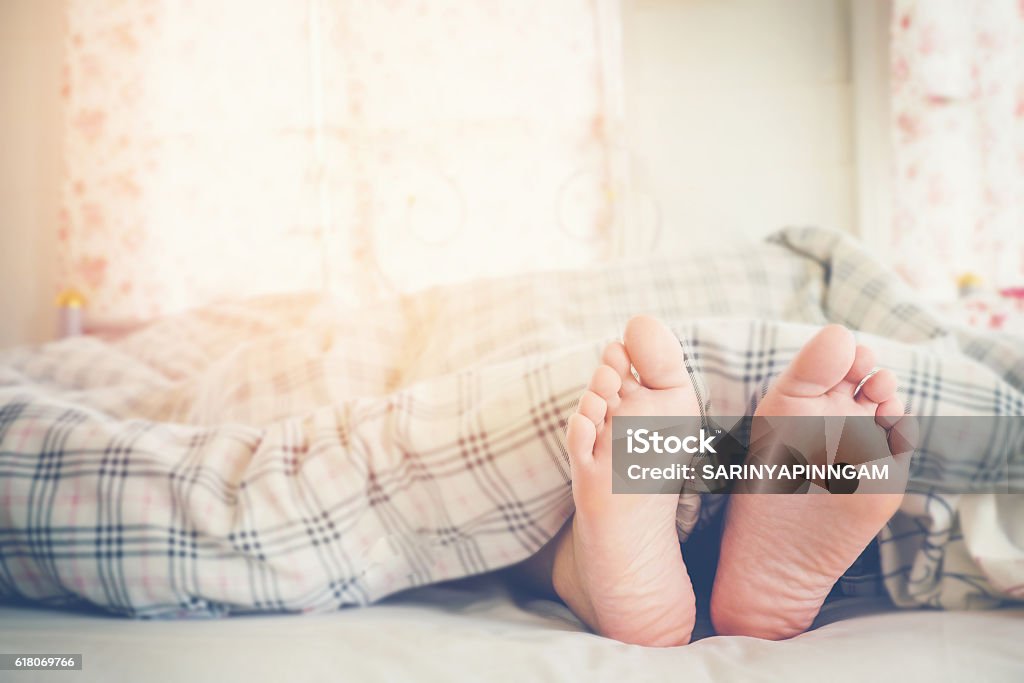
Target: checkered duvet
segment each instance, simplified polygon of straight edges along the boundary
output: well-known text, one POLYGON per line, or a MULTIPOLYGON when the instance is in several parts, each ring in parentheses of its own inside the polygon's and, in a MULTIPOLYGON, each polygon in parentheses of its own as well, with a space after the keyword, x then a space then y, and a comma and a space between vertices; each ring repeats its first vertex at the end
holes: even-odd
MULTIPOLYGON (((0 354, 0 595, 58 604, 88 603, 126 616, 205 615, 253 611, 315 611, 371 602, 403 589, 491 570, 523 560, 545 543, 572 513, 568 464, 562 445, 564 423, 605 345, 634 313, 647 312, 667 320, 685 341, 703 405, 714 414, 735 415, 753 412, 768 383, 819 325, 835 320, 858 332, 901 379, 901 395, 914 414, 1017 415, 1024 413, 1024 350, 1019 339, 948 325, 919 305, 891 274, 848 238, 818 230, 792 229, 737 255, 668 259, 580 272, 547 273, 426 291, 359 310, 344 310, 320 296, 287 296, 213 307, 161 320, 115 342, 85 337, 0 354)), ((887 589, 899 605, 987 606, 1024 593, 1024 506, 1019 495, 953 495, 913 494, 878 540, 887 589)), ((687 495, 679 500, 680 535, 722 508, 724 497, 687 495)))

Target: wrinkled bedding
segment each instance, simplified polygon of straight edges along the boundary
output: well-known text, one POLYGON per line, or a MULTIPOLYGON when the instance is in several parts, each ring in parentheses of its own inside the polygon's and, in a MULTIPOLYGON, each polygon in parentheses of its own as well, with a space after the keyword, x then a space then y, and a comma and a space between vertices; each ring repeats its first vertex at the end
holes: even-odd
POLYGON ((563 605, 511 595, 498 581, 474 580, 468 584, 428 587, 361 609, 300 617, 256 615, 225 620, 128 620, 48 610, 0 607, 0 640, 9 652, 73 652, 83 656, 82 672, 35 672, 32 681, 174 682, 357 681, 672 681, 683 675, 691 683, 726 681, 929 681, 1020 681, 1024 672, 1024 656, 1019 645, 1024 610, 956 611, 914 610, 889 611, 857 601, 829 611, 822 627, 782 643, 739 637, 710 637, 679 648, 659 649, 630 646, 588 633, 563 605))
MULTIPOLYGON (((132 616, 213 615, 269 611, 322 611, 371 602, 408 588, 485 572, 523 560, 549 540, 572 512, 568 465, 561 441, 564 424, 605 343, 618 335, 629 316, 643 311, 666 319, 681 338, 704 411, 720 415, 750 414, 772 378, 821 323, 842 322, 875 347, 881 364, 895 370, 907 409, 919 415, 1024 415, 1024 347, 1017 338, 950 325, 916 301, 891 273, 846 236, 809 229, 783 231, 767 243, 736 254, 675 258, 582 271, 548 273, 435 289, 350 311, 321 296, 287 296, 216 306, 161 320, 118 340, 82 337, 0 354, 0 594, 54 605, 85 604, 132 616)), ((989 607, 1024 596, 1024 504, 1020 495, 922 493, 912 494, 878 541, 885 587, 900 606, 989 607)), ((725 497, 688 494, 679 499, 680 538, 721 511, 725 497)))

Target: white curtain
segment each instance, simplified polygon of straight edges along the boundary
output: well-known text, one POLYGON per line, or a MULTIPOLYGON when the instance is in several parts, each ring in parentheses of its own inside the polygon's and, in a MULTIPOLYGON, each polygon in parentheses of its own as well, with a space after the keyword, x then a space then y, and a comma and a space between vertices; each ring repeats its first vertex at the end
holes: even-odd
POLYGON ((66 178, 60 237, 63 284, 85 292, 92 320, 144 319, 221 298, 321 288, 354 298, 472 277, 585 264, 605 257, 611 247, 617 173, 611 151, 619 126, 616 2, 604 0, 490 2, 485 0, 433 2, 334 0, 68 0, 66 84, 66 178))
POLYGON ((954 297, 957 280, 969 274, 991 289, 1024 284, 1024 4, 1018 0, 894 0, 892 18, 891 82, 895 173, 894 254, 899 268, 915 286, 939 299, 954 297))

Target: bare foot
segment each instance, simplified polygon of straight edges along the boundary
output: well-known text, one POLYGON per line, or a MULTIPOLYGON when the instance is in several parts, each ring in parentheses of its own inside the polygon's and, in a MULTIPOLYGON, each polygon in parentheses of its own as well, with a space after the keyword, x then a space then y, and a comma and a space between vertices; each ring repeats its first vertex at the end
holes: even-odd
POLYGON ((581 397, 578 412, 570 418, 566 438, 571 464, 575 517, 557 542, 552 577, 555 590, 568 606, 599 634, 629 643, 651 646, 673 646, 688 643, 695 620, 695 600, 674 524, 679 494, 612 494, 612 418, 618 416, 657 415, 697 415, 698 401, 684 366, 679 341, 660 321, 639 315, 628 322, 623 344, 612 343, 604 351, 603 364, 594 372, 587 392, 581 397), (631 364, 641 379, 637 382, 630 370, 631 364))
MULTIPOLYGON (((901 505, 902 493, 862 493, 854 495, 738 494, 730 500, 711 604, 711 615, 717 633, 780 640, 800 634, 811 625, 829 591, 901 505)), ((756 410, 756 416, 875 416, 880 438, 874 444, 904 465, 909 465, 912 421, 903 418, 903 406, 895 395, 896 379, 888 369, 877 372, 857 390, 859 383, 874 367, 874 353, 868 348, 856 345, 851 333, 839 325, 829 325, 810 340, 772 386, 756 410)))

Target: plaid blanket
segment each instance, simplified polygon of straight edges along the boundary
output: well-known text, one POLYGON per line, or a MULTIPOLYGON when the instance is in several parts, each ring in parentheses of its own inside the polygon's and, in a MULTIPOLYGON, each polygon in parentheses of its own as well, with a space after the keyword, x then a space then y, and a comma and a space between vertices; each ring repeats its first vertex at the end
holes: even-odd
MULTIPOLYGON (((946 324, 922 306, 891 274, 849 238, 813 229, 791 229, 742 253, 657 260, 587 271, 547 273, 430 290, 357 310, 344 310, 324 296, 287 296, 213 307, 161 320, 117 341, 83 337, 0 354, 0 595, 57 604, 86 603, 128 616, 211 615, 250 611, 313 611, 371 602, 409 587, 485 572, 523 560, 547 542, 572 513, 568 462, 562 444, 564 425, 606 342, 618 336, 627 317, 645 311, 672 322, 688 353, 704 409, 723 416, 752 413, 771 379, 819 325, 835 320, 858 332, 901 379, 901 396, 914 414, 1019 415, 1024 411, 1024 356, 1020 340, 946 324)), ((1022 496, 914 494, 878 540, 886 587, 899 605, 989 606, 1023 594, 1022 496)), ((724 497, 686 495, 679 502, 680 536, 721 510, 724 497)))

